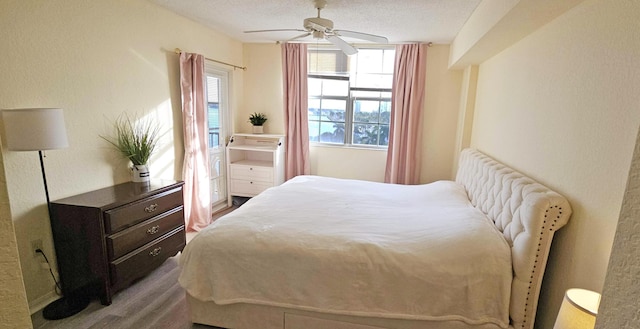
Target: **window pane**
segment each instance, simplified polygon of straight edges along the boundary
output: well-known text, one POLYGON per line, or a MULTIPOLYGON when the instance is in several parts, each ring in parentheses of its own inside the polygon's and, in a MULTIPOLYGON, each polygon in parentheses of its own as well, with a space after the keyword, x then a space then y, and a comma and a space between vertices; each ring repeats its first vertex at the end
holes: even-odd
POLYGON ((320 96, 322 91, 322 81, 321 79, 313 78, 308 78, 308 95, 311 96, 320 96))
POLYGON ((343 110, 324 110, 324 108, 321 112, 321 121, 335 122, 339 122, 344 123, 345 121, 345 111, 343 110))
POLYGON ((363 124, 354 124, 353 144, 360 145, 364 145, 387 146, 388 144, 389 125, 363 124))
POLYGON ((206 78, 207 84, 207 102, 214 103, 218 103, 219 101, 219 79, 211 76, 207 76, 206 78))
POLYGON ((219 145, 220 119, 219 118, 219 103, 211 103, 211 102, 207 104, 208 124, 208 143, 209 148, 220 146, 219 145))
POLYGON ((354 100, 354 122, 363 123, 379 123, 379 109, 380 101, 370 101, 354 100))
POLYGON ((340 80, 324 79, 322 82, 322 96, 348 96, 349 80, 340 80))
POLYGON ((331 50, 309 49, 308 54, 309 54, 308 63, 309 68, 308 72, 313 73, 344 73, 348 72, 348 56, 339 50, 331 50))
POLYGON ((359 49, 357 56, 357 65, 356 69, 358 73, 382 73, 383 54, 381 50, 377 49, 359 49))
POLYGON ((355 124, 354 127, 353 144, 364 145, 378 145, 378 125, 364 124, 355 124))
POLYGON ((379 127, 380 131, 379 138, 379 144, 377 145, 384 146, 388 146, 389 140, 389 125, 380 125, 379 127))
POLYGON ((324 99, 321 103, 321 113, 322 117, 321 120, 326 121, 343 122, 345 121, 346 101, 344 100, 334 100, 324 99))
POLYGON ((344 123, 340 123, 322 122, 320 125, 320 132, 321 130, 320 138, 320 142, 333 143, 338 143, 343 144, 344 142, 345 131, 345 127, 344 123))
POLYGON ((384 75, 380 75, 379 80, 378 80, 381 88, 392 88, 393 80, 393 75, 391 74, 382 74, 384 75))
POLYGON ((353 98, 378 98, 386 100, 390 100, 391 98, 391 92, 379 91, 371 91, 353 90, 352 88, 351 94, 353 98))
POLYGON ((320 120, 320 99, 309 99, 308 102, 308 120, 320 120))
POLYGON ((320 129, 320 122, 316 121, 309 121, 309 140, 312 141, 317 142, 319 141, 320 129))
POLYGON ((353 79, 353 87, 374 88, 385 88, 389 89, 392 88, 393 76, 388 74, 358 73, 353 79))
POLYGON ((380 123, 389 124, 390 122, 391 102, 389 101, 382 101, 380 105, 380 123))
POLYGON ((384 73, 388 73, 392 74, 394 70, 395 54, 395 49, 386 49, 385 51, 384 49, 383 60, 383 68, 382 72, 384 73))

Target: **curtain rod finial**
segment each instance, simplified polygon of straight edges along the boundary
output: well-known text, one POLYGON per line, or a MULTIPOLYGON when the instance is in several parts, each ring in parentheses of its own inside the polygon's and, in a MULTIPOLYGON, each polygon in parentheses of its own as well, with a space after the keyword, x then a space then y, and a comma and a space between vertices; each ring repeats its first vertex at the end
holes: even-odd
POLYGON ((174 52, 177 54, 181 54, 181 52, 182 52, 180 48, 175 48, 174 52))

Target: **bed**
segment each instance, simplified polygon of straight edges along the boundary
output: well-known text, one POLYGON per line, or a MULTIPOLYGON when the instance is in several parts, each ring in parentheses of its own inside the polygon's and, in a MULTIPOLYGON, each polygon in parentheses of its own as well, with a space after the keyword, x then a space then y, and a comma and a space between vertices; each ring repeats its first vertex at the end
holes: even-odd
POLYGON ((386 328, 409 329, 462 329, 533 328, 539 292, 554 232, 566 224, 571 214, 570 205, 564 197, 476 150, 468 149, 461 152, 455 181, 440 181, 422 185, 397 185, 313 176, 300 176, 265 191, 197 234, 184 250, 180 258, 182 270, 179 280, 186 292, 192 322, 234 329, 365 329, 386 328))

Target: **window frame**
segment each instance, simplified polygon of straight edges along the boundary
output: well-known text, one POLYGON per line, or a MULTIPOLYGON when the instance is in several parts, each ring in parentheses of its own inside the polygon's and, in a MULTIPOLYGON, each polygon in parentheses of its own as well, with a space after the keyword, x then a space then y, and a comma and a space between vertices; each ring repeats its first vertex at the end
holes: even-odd
MULTIPOLYGON (((308 99, 320 99, 320 111, 322 111, 322 100, 336 100, 345 101, 345 119, 344 123, 345 127, 345 141, 341 143, 337 143, 316 141, 310 141, 310 143, 315 143, 333 145, 337 146, 346 144, 347 136, 347 130, 349 118, 350 108, 350 103, 349 98, 350 89, 347 85, 346 96, 325 96, 321 94, 320 96, 308 96, 308 99)), ((346 81, 350 83, 349 76, 334 75, 308 74, 308 79, 311 78, 320 79, 346 81)), ((318 122, 319 126, 323 122, 330 122, 332 121, 315 120, 312 122, 318 122)), ((309 120, 307 120, 310 124, 313 120, 309 120)), ((317 137, 320 139, 320 136, 317 137)))
MULTIPOLYGON (((355 124, 362 124, 355 122, 355 103, 357 100, 370 101, 376 101, 380 103, 387 101, 391 104, 391 94, 388 98, 384 97, 361 97, 353 96, 354 91, 374 92, 379 93, 391 93, 392 88, 384 88, 350 87, 349 90, 350 104, 352 108, 351 117, 350 133, 349 137, 350 140, 348 146, 359 147, 373 148, 380 149, 388 149, 388 143, 380 146, 380 141, 376 144, 354 144, 353 141, 354 128, 355 124)), ((380 119, 380 116, 378 116, 378 122, 373 122, 361 123, 364 124, 371 124, 379 126, 383 125, 380 119)), ((390 121, 385 125, 390 127, 390 121)), ((378 107, 378 114, 380 114, 380 107, 378 107)), ((378 133, 378 139, 380 136, 378 133)))
MULTIPOLYGON (((342 143, 334 142, 324 142, 320 141, 320 134, 317 141, 308 140, 310 144, 315 145, 352 148, 363 148, 375 150, 388 150, 388 143, 381 145, 379 139, 377 144, 353 144, 355 117, 355 102, 358 100, 383 102, 387 101, 391 104, 391 95, 388 97, 357 97, 353 96, 354 92, 362 91, 367 92, 391 93, 392 88, 358 87, 352 86, 353 82, 356 77, 357 73, 352 75, 350 71, 344 74, 340 72, 315 72, 307 74, 309 79, 323 79, 348 81, 347 91, 346 96, 324 96, 321 91, 321 95, 308 96, 308 100, 316 99, 320 100, 320 108, 322 108, 322 100, 340 100, 346 102, 345 111, 344 127, 345 133, 344 140, 342 143)), ((382 51, 392 49, 392 47, 369 47, 366 49, 373 49, 382 51)), ((330 121, 314 120, 308 119, 308 124, 315 123, 319 125, 323 122, 332 122, 330 121)), ((383 125, 378 116, 378 121, 369 124, 380 126, 385 125, 390 126, 390 122, 383 125)), ((320 51, 334 50, 328 48, 317 48, 309 51, 320 51)))

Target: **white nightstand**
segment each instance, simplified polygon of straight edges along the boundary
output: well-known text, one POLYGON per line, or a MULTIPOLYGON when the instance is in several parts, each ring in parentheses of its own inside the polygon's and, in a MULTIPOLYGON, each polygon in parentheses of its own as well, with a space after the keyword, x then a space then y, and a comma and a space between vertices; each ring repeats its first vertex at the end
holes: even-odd
POLYGON ((227 147, 228 179, 229 194, 228 203, 231 207, 233 196, 252 197, 260 193, 270 187, 279 185, 284 182, 284 142, 285 144, 284 135, 259 134, 233 134, 227 147))

